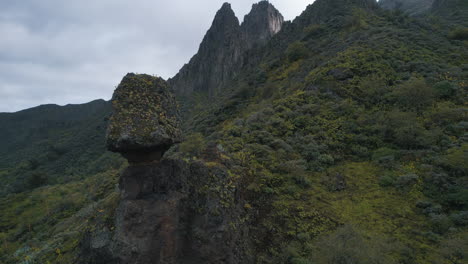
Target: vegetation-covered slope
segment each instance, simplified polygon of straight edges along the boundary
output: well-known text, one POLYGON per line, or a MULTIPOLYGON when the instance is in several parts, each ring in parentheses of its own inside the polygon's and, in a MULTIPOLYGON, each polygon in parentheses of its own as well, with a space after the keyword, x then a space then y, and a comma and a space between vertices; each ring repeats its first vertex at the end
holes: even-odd
MULTIPOLYGON (((205 148, 214 146, 223 153, 223 159, 234 168, 229 175, 233 181, 241 181, 242 188, 235 190, 247 201, 243 206, 249 217, 241 220, 249 225, 253 244, 251 252, 259 263, 468 263, 468 167, 467 119, 468 55, 466 1, 438 0, 431 13, 415 18, 397 12, 380 10, 371 0, 318 0, 294 21, 287 23, 266 47, 249 51, 242 73, 226 87, 224 94, 215 98, 196 93, 184 105, 187 140, 168 154, 189 159, 198 159, 202 162, 205 148)), ((41 263, 70 263, 77 253, 77 244, 85 228, 93 228, 93 221, 107 222, 112 216, 116 195, 111 187, 115 180, 115 172, 111 171, 66 185, 48 186, 0 199, 1 212, 6 212, 1 218, 2 262, 15 263, 20 259, 35 259, 41 263), (57 189, 69 190, 64 196, 76 197, 72 206, 55 214, 45 213, 43 204, 47 201, 59 208, 57 189), (72 228, 72 236, 62 236, 62 229, 52 228, 44 217, 55 219, 60 226, 72 228), (75 213, 83 206, 100 199, 95 213, 75 213), (96 183, 104 190, 97 199, 85 198, 98 191, 85 191, 96 183), (50 246, 33 253, 38 240, 50 246), (46 230, 60 230, 51 234, 43 235, 46 230), (78 225, 87 220, 89 224, 78 225)), ((93 163, 83 164, 79 167, 86 171, 93 163)), ((217 166, 213 160, 208 166, 217 166)))
MULTIPOLYGON (((320 20, 316 15, 328 1, 316 1, 294 22, 287 25, 253 61, 252 67, 231 84, 233 93, 219 100, 218 104, 209 110, 202 108, 205 98, 198 96, 192 103, 201 110, 189 119, 194 120, 187 130, 195 129, 222 146, 237 164, 245 169, 245 195, 251 200, 246 206, 252 213, 252 227, 256 236, 258 262, 263 263, 346 263, 339 259, 360 263, 465 263, 467 248, 466 234, 468 195, 466 125, 466 97, 468 74, 468 44, 462 34, 466 29, 466 21, 430 15, 414 19, 398 12, 385 12, 358 1, 350 8, 321 13, 320 20)), ((467 9, 460 8, 457 12, 463 17, 467 9)))
POLYGON ((63 183, 107 170, 113 166, 119 166, 118 156, 105 152, 105 133, 107 126, 106 120, 110 114, 111 108, 109 103, 102 100, 97 100, 87 104, 62 106, 52 105, 46 105, 33 108, 14 113, 0 113, 0 120, 1 125, 0 134, 0 178, 2 182, 0 189, 0 194, 5 194, 13 192, 19 192, 47 184, 63 183))

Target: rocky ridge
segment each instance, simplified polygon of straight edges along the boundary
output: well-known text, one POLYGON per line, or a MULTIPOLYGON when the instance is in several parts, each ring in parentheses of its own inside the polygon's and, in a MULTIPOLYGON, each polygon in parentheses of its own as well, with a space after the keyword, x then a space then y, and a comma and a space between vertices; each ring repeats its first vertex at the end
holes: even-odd
POLYGON ((206 34, 202 42, 196 55, 192 58, 188 64, 184 65, 177 75, 168 81, 178 95, 188 95, 194 92, 201 92, 211 96, 215 95, 220 93, 225 85, 236 76, 242 67, 244 59, 243 54, 254 47, 263 45, 281 30, 284 19, 277 9, 267 1, 262 1, 253 5, 252 10, 246 17, 242 25, 239 24, 239 20, 235 15, 229 3, 224 3, 222 7, 217 13, 214 19, 211 27, 206 34))

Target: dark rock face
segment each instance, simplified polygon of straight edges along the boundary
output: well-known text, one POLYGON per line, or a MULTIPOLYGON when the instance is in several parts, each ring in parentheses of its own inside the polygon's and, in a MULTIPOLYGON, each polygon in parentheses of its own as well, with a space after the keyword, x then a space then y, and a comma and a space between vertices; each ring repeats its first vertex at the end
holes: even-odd
POLYGON ((121 195, 122 200, 117 210, 115 222, 116 230, 110 248, 119 263, 177 263, 178 256, 182 256, 181 251, 184 235, 186 231, 180 221, 184 212, 182 204, 182 200, 187 198, 186 187, 188 168, 178 161, 162 161, 162 162, 149 165, 138 165, 127 168, 122 174, 120 183, 121 195))
POLYGON ((379 4, 379 6, 385 9, 392 10, 399 10, 409 15, 419 15, 424 13, 430 10, 434 1, 435 0, 380 0, 378 4, 379 4))
POLYGON ((211 193, 206 191, 207 186, 229 186, 229 174, 221 167, 210 168, 198 162, 188 163, 178 160, 164 159, 156 163, 130 166, 122 173, 120 182, 121 200, 115 214, 114 231, 103 228, 87 235, 84 244, 83 263, 113 264, 118 263, 126 264, 135 263, 141 264, 218 263, 252 263, 246 252, 249 247, 248 229, 239 222, 244 210, 240 205, 239 199, 233 190, 227 193, 230 204, 226 206, 226 196, 222 199, 211 193))
POLYGON ((280 12, 271 4, 267 1, 262 1, 257 4, 254 4, 250 13, 244 17, 244 21, 241 26, 243 32, 245 37, 247 48, 249 49, 257 45, 263 45, 267 43, 272 37, 280 31, 284 22, 284 19, 280 12))
POLYGON ((211 96, 221 93, 224 86, 237 75, 243 64, 243 54, 256 45, 263 45, 274 35, 281 29, 283 22, 283 17, 268 1, 263 1, 258 4, 254 5, 251 13, 246 16, 246 20, 241 27, 238 19, 231 8, 231 4, 225 3, 217 13, 211 27, 206 34, 202 42, 196 55, 192 58, 188 64, 184 65, 177 75, 170 79, 169 83, 177 94, 188 95, 194 92, 200 92, 205 93, 211 96))
POLYGON ((217 13, 211 27, 208 31, 200 45, 198 53, 190 60, 170 82, 175 91, 180 94, 190 94, 193 92, 204 92, 213 95, 217 94, 222 86, 235 74, 233 70, 239 68, 241 63, 241 54, 244 49, 239 22, 231 8, 230 4, 225 3, 217 13))
POLYGON ((144 74, 138 75, 129 72, 123 79, 115 91, 112 99, 113 113, 108 127, 107 136, 107 146, 110 151, 119 152, 131 162, 145 159, 150 160, 159 159, 168 148, 175 143, 180 142, 181 136, 179 128, 178 112, 175 99, 169 91, 167 84, 163 79, 144 74))

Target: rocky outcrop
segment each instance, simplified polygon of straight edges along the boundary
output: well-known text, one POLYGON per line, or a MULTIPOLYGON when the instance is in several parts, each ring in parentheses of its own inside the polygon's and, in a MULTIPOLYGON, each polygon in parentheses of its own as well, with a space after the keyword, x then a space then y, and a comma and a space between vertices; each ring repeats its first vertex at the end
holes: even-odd
POLYGON ((391 10, 399 10, 409 15, 418 15, 423 14, 427 12, 431 9, 432 5, 434 2, 434 0, 380 0, 378 5, 384 9, 391 10))
POLYGON ((238 263, 250 263, 247 253, 248 243, 248 230, 240 221, 243 217, 244 211, 234 180, 221 160, 221 154, 215 151, 206 156, 211 157, 211 165, 207 167, 203 161, 188 162, 177 158, 162 158, 167 149, 180 140, 180 135, 177 117, 177 106, 163 79, 145 75, 127 74, 115 91, 112 102, 114 112, 108 128, 107 141, 109 150, 120 153, 129 160, 129 167, 122 172, 119 183, 120 199, 110 229, 108 224, 97 224, 96 229, 86 235, 82 245, 83 251, 80 263, 121 264, 238 263))
POLYGON ((265 44, 274 35, 280 31, 283 23, 283 18, 279 12, 267 1, 263 1, 253 5, 252 12, 246 16, 245 21, 241 26, 229 3, 224 3, 222 7, 217 13, 214 19, 211 27, 206 34, 202 42, 196 55, 192 58, 188 64, 184 65, 177 75, 168 81, 178 95, 188 95, 194 92, 200 92, 212 96, 221 93, 226 84, 236 76, 242 67, 244 59, 243 56, 252 47, 265 44))
POLYGON ((107 148, 111 151, 120 153, 130 161, 142 161, 160 159, 164 153, 171 146, 181 140, 178 112, 174 96, 170 93, 166 83, 163 79, 144 74, 138 75, 129 72, 123 79, 115 91, 112 100, 113 113, 109 123, 107 134, 107 148))

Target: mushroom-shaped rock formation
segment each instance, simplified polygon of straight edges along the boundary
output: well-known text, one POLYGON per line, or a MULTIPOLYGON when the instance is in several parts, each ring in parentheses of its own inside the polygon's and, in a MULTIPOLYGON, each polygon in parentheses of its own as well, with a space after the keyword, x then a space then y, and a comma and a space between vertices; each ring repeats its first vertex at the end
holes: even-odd
POLYGON ((143 74, 137 74, 129 73, 123 79, 115 91, 112 98, 113 113, 110 119, 107 134, 107 148, 111 151, 120 153, 131 163, 152 161, 161 159, 162 155, 174 144, 180 142, 181 136, 179 125, 178 108, 174 97, 169 90, 167 83, 161 78, 143 74))

